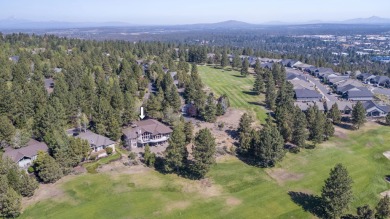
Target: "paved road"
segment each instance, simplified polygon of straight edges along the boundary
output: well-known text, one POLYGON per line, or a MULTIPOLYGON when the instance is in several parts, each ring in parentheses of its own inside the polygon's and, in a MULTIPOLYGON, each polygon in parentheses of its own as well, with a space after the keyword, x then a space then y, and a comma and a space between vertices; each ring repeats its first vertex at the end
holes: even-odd
POLYGON ((329 91, 326 86, 321 83, 319 79, 314 77, 309 74, 305 74, 301 71, 290 68, 286 68, 286 69, 288 72, 292 72, 297 73, 305 77, 312 83, 316 85, 316 86, 319 90, 321 94, 325 97, 327 101, 337 101, 337 97, 333 96, 328 94, 329 91))

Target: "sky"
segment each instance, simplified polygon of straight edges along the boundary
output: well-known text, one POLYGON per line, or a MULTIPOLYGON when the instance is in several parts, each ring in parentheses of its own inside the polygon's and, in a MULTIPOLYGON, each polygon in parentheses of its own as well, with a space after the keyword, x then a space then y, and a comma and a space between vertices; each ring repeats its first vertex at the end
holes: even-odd
POLYGON ((0 0, 0 20, 12 18, 17 19, 25 19, 35 21, 55 21, 78 22, 126 22, 132 24, 176 24, 209 23, 218 22, 228 20, 238 20, 257 24, 274 21, 291 22, 301 22, 317 20, 328 21, 338 21, 356 18, 376 16, 390 18, 390 0, 384 0, 272 0, 194 0, 192 1, 180 0, 65 0, 60 1, 56 0, 0 0))

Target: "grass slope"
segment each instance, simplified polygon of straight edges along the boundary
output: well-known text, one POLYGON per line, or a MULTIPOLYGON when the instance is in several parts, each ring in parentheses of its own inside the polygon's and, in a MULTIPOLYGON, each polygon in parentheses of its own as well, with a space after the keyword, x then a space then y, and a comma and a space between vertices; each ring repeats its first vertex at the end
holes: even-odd
POLYGON ((266 111, 259 105, 263 104, 265 98, 264 95, 254 95, 251 91, 253 87, 254 82, 255 78, 251 75, 245 77, 241 77, 240 72, 234 71, 225 71, 206 66, 198 66, 198 70, 202 79, 203 83, 210 88, 218 95, 226 94, 229 98, 232 107, 249 111, 255 113, 257 119, 263 122, 266 117, 266 111))
MULTIPOLYGON (((203 186, 202 182, 184 179, 172 174, 164 175, 154 171, 134 174, 118 173, 102 174, 88 174, 76 177, 70 181, 58 185, 64 192, 64 196, 42 200, 26 209, 21 218, 246 218, 315 218, 312 214, 304 210, 300 205, 308 200, 306 196, 294 202, 288 192, 303 192, 308 194, 319 195, 324 182, 332 168, 338 163, 345 165, 354 181, 353 187, 354 195, 351 212, 354 212, 356 207, 366 204, 375 205, 379 199, 379 193, 390 189, 390 185, 383 178, 390 173, 390 162, 381 153, 390 150, 390 127, 369 124, 360 130, 353 132, 346 131, 342 138, 334 138, 312 150, 304 150, 297 154, 287 154, 286 158, 273 169, 262 169, 250 166, 233 157, 227 157, 219 161, 211 170, 207 177, 214 183, 210 186, 203 186)), ((246 78, 236 77, 237 72, 225 72, 200 65, 199 69, 204 82, 218 94, 228 93, 233 107, 250 110, 256 112, 259 119, 264 119, 264 111, 259 107, 248 102, 256 102, 262 98, 243 93, 251 88, 253 78, 246 78)), ((310 211, 310 206, 305 206, 310 211)))
POLYGON ((260 218, 294 218, 313 218, 314 216, 303 210, 300 206, 293 202, 288 194, 289 191, 311 193, 319 196, 323 182, 327 177, 331 168, 337 163, 343 163, 348 169, 354 181, 354 195, 353 208, 367 203, 374 207, 379 198, 379 193, 389 189, 389 184, 384 181, 384 176, 390 173, 390 162, 381 153, 390 149, 387 143, 390 139, 390 128, 377 126, 375 129, 358 131, 349 135, 346 139, 335 138, 313 150, 305 150, 298 154, 289 154, 276 168, 281 169, 290 174, 301 174, 300 178, 277 181, 271 171, 249 166, 232 157, 228 157, 220 161, 212 169, 208 176, 214 183, 212 187, 200 188, 200 182, 180 178, 174 175, 163 175, 153 171, 133 175, 121 174, 116 175, 100 174, 89 174, 78 177, 60 186, 65 192, 66 196, 48 200, 44 200, 28 208, 20 218, 169 218, 260 218))

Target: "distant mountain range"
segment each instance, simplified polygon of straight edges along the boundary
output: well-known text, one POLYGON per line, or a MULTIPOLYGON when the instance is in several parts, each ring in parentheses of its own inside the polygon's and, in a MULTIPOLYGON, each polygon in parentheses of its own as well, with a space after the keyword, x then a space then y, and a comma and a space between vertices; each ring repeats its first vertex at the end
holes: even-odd
POLYGON ((231 20, 215 23, 188 24, 184 25, 139 25, 123 22, 70 22, 48 21, 39 22, 35 21, 15 19, 13 18, 2 20, 0 20, 0 29, 58 29, 77 28, 100 27, 118 27, 151 26, 164 26, 199 29, 220 29, 257 28, 262 26, 285 25, 294 25, 317 24, 352 24, 377 25, 390 24, 390 19, 375 16, 367 18, 359 18, 342 21, 328 21, 314 20, 306 22, 286 22, 276 21, 268 22, 260 24, 253 24, 235 20, 231 20))

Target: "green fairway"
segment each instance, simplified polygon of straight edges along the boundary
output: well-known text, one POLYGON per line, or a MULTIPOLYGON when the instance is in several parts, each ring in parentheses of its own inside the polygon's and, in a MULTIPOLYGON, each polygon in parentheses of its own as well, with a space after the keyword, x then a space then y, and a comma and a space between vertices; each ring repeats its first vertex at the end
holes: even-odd
POLYGON ((293 202, 288 194, 289 191, 309 193, 319 195, 324 180, 328 175, 331 168, 337 163, 343 163, 348 169, 354 181, 353 188, 354 192, 353 211, 355 207, 365 204, 375 205, 379 198, 379 193, 389 189, 389 185, 383 178, 390 173, 390 162, 381 154, 390 149, 390 128, 376 125, 374 128, 362 130, 346 135, 344 139, 336 138, 311 150, 305 150, 298 154, 289 154, 275 169, 261 169, 247 165, 233 157, 227 157, 221 160, 212 169, 208 176, 213 185, 202 186, 201 182, 184 179, 174 175, 164 175, 154 171, 132 174, 121 173, 115 174, 89 174, 78 176, 59 186, 65 193, 59 197, 43 200, 28 208, 23 214, 21 218, 314 218, 312 214, 304 211, 300 206, 293 202))
POLYGON ((229 98, 232 107, 249 111, 255 113, 258 120, 264 121, 266 117, 266 112, 263 106, 259 106, 264 104, 264 95, 254 95, 251 91, 253 87, 254 81, 253 74, 246 77, 241 77, 240 72, 234 71, 228 71, 207 66, 198 66, 198 70, 201 76, 203 82, 209 87, 218 95, 226 94, 229 98))

